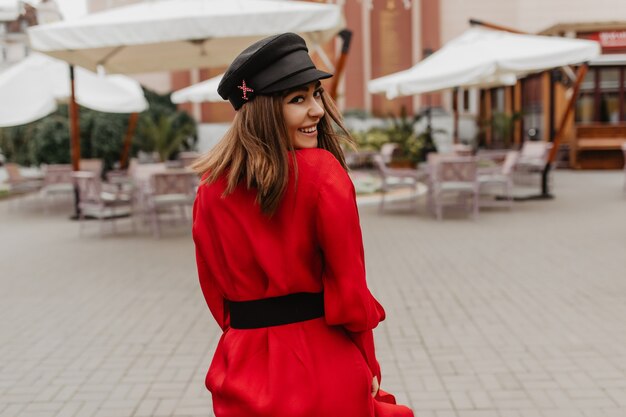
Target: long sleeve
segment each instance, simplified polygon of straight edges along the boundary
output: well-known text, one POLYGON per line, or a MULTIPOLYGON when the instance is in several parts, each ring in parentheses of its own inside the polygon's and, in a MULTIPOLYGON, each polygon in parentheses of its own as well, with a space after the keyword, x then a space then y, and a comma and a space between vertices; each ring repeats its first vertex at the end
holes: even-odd
POLYGON ((209 308, 218 325, 225 331, 230 325, 230 320, 227 307, 223 297, 217 286, 208 266, 205 256, 207 250, 203 242, 208 239, 206 219, 202 218, 202 213, 203 199, 201 186, 199 188, 193 208, 193 234, 196 250, 196 261, 201 288, 209 308))
POLYGON ((337 161, 333 158, 325 171, 321 173, 322 182, 319 190, 316 220, 317 234, 324 261, 324 269, 323 276, 326 320, 328 324, 343 326, 363 355, 373 374, 380 378, 380 370, 376 360, 372 330, 385 318, 385 311, 372 295, 367 287, 365 276, 364 251, 354 188, 349 176, 337 161))

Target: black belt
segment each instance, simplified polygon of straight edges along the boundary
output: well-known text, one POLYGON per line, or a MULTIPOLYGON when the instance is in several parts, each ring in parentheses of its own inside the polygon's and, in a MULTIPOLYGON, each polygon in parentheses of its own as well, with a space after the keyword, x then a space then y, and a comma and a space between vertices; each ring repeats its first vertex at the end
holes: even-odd
POLYGON ((230 326, 235 329, 253 329, 294 323, 318 318, 324 316, 324 308, 323 293, 296 293, 283 296, 240 302, 229 301, 230 315, 230 326))

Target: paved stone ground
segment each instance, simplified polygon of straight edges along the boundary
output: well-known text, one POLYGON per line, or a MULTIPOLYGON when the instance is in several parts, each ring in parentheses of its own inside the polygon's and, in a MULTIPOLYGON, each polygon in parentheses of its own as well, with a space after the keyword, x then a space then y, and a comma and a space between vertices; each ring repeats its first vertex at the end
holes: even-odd
MULTIPOLYGON (((626 409, 626 196, 622 194, 623 173, 556 172, 557 200, 520 203, 512 210, 485 210, 475 222, 454 214, 439 223, 422 213, 410 213, 398 207, 378 216, 374 205, 361 209, 370 286, 387 309, 388 319, 376 331, 379 358, 383 369, 383 386, 414 409, 417 417, 625 417, 626 409)), ((96 224, 80 239, 77 225, 67 220, 64 207, 44 216, 35 199, 0 203, 0 417, 197 417, 211 415, 210 397, 202 384, 218 334, 199 291, 189 231, 180 228, 167 231, 161 240, 153 240, 148 233, 99 237, 96 224)))

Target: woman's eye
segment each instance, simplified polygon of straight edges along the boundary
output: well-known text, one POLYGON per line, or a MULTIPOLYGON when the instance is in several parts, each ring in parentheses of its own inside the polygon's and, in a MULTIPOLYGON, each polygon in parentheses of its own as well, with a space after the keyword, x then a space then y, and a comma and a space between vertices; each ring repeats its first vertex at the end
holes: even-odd
POLYGON ((323 91, 323 89, 321 88, 314 91, 314 97, 320 97, 323 91))
POLYGON ((295 104, 302 103, 304 101, 304 97, 300 96, 295 96, 288 102, 293 103, 297 103, 295 104))

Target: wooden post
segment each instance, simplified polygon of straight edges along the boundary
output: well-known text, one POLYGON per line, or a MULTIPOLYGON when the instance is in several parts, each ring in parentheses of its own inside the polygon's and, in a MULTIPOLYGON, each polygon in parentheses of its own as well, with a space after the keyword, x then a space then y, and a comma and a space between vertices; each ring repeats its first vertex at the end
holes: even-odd
MULTIPOLYGON (((71 158, 73 171, 80 171, 80 140, 79 117, 79 110, 76 102, 75 89, 75 76, 74 65, 69 65, 71 93, 69 105, 70 125, 71 158)), ((70 219, 78 220, 81 216, 79 204, 80 196, 78 185, 74 182, 74 214, 70 219)))
POLYGON ((453 118, 453 143, 455 144, 459 143, 458 131, 459 127, 459 117, 458 100, 459 88, 455 87, 452 91, 452 96, 453 118))
MULTIPOLYGON (((513 113, 513 86, 504 86, 504 112, 507 116, 512 117, 513 113)), ((503 137, 502 139, 508 149, 511 145, 512 136, 513 130, 513 126, 511 123, 511 130, 508 135, 508 137, 503 137)))
POLYGON ((564 114, 562 115, 557 132, 556 133, 553 141, 553 145, 550 151, 547 162, 544 168, 542 176, 542 192, 541 197, 546 198, 550 198, 548 187, 548 176, 551 165, 554 161, 561 141, 563 137, 568 119, 573 112, 573 111, 580 88, 588 69, 588 65, 585 63, 578 68, 576 80, 564 114))
POLYGON ((484 121, 486 125, 485 130, 485 142, 488 148, 491 147, 492 139, 492 89, 488 89, 484 91, 484 102, 485 110, 484 117, 485 115, 484 121))
POLYGON ((79 111, 75 96, 75 75, 74 66, 70 64, 70 74, 71 94, 69 106, 70 122, 71 153, 72 167, 74 171, 80 170, 80 141, 79 118, 79 111))
POLYGON ((550 131, 551 105, 550 107, 551 93, 551 89, 550 85, 551 76, 550 71, 544 71, 541 75, 542 108, 543 109, 542 120, 542 127, 541 137, 543 141, 549 141, 552 135, 550 131))
POLYGON ((129 118, 129 122, 124 142, 122 153, 120 159, 120 169, 124 169, 128 166, 128 162, 132 140, 135 130, 138 119, 139 114, 135 112, 131 114, 129 118))
POLYGON ((572 94, 569 99, 565 112, 562 116, 560 121, 559 126, 554 138, 553 145, 548 158, 548 165, 553 162, 556 156, 559 145, 563 137, 568 119, 572 113, 577 99, 581 84, 588 70, 588 65, 585 63, 580 66, 577 72, 577 77, 574 85, 572 94))
POLYGON ((527 34, 527 32, 524 32, 516 29, 503 26, 487 22, 482 21, 477 19, 470 18, 469 21, 470 25, 473 26, 477 25, 492 29, 508 32, 512 33, 523 34, 527 34))
POLYGON ((344 71, 347 58, 349 51, 352 34, 351 30, 343 29, 339 34, 342 40, 342 46, 341 53, 335 66, 335 73, 332 79, 331 85, 329 89, 329 95, 335 100, 337 100, 337 94, 339 82, 342 75, 344 71))
MULTIPOLYGON (((517 115, 521 114, 522 108, 522 95, 521 82, 519 79, 513 88, 513 114, 517 115)), ((522 137, 522 122, 521 118, 517 118, 514 122, 513 129, 513 138, 516 149, 521 146, 522 137)))

